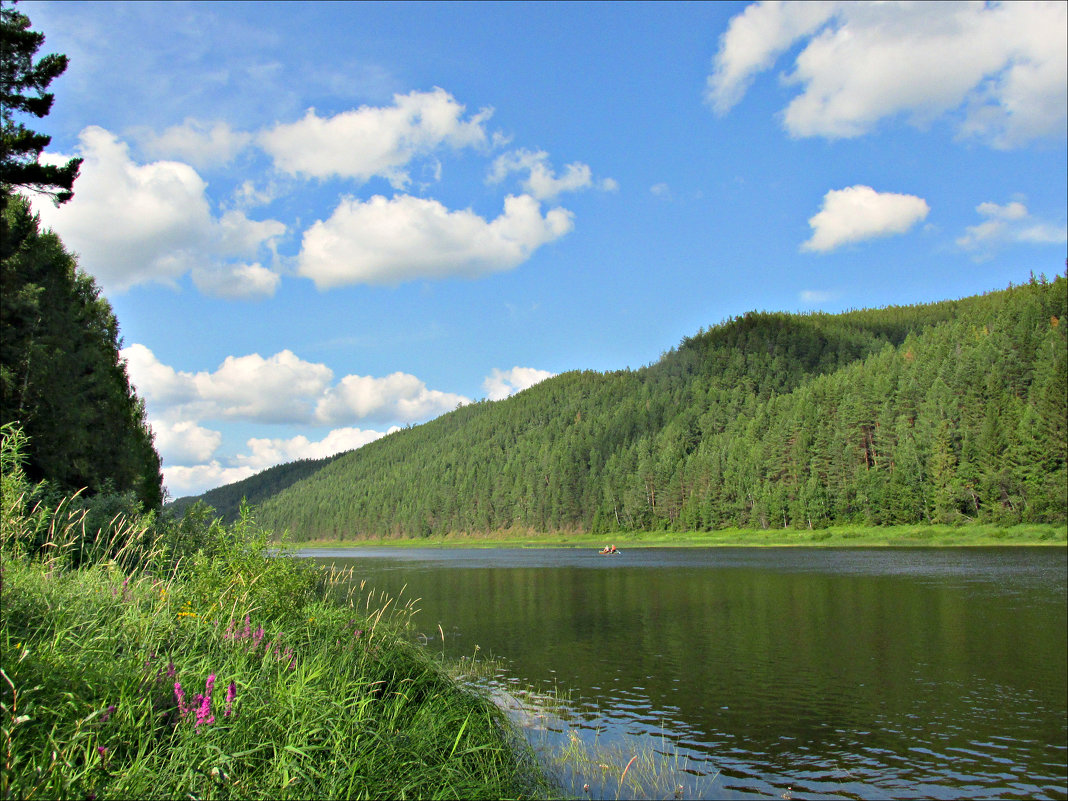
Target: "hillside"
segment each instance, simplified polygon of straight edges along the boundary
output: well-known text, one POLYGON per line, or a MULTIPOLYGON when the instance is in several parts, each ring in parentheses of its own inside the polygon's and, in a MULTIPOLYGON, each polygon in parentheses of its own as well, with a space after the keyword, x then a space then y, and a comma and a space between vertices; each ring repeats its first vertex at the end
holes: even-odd
POLYGON ((505 401, 476 403, 350 452, 262 501, 258 516, 270 526, 289 529, 296 539, 376 537, 510 529, 593 531, 652 529, 705 530, 729 526, 817 528, 839 523, 1048 522, 1065 520, 1066 315, 1068 281, 1062 276, 956 301, 829 314, 749 313, 695 334, 647 368, 609 373, 565 372, 505 401))
POLYGON ((280 492, 295 483, 309 476, 344 454, 337 454, 323 459, 305 459, 275 466, 242 480, 210 490, 198 496, 185 496, 169 502, 166 507, 179 516, 199 500, 214 508, 217 514, 227 522, 238 520, 240 507, 243 500, 254 506, 271 496, 280 492))

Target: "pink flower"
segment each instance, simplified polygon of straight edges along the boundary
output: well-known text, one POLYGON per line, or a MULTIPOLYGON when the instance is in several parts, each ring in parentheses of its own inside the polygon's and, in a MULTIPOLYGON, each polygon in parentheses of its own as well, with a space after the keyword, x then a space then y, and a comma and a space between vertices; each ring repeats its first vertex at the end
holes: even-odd
POLYGON ((176 681, 174 685, 174 690, 176 698, 177 699, 182 719, 185 719, 188 713, 188 708, 185 703, 184 691, 183 690, 180 683, 176 681))
POLYGON ((232 715, 232 705, 236 695, 236 682, 231 681, 228 688, 226 696, 226 704, 224 713, 224 717, 232 715))
POLYGON ((256 631, 253 637, 253 649, 257 648, 262 640, 265 634, 265 632, 262 626, 259 626, 256 631))
POLYGON ((197 695, 199 706, 195 723, 195 730, 199 730, 202 725, 209 725, 214 722, 214 717, 211 711, 211 697, 215 679, 215 674, 210 674, 206 683, 205 694, 201 695, 197 695))
POLYGON ((250 616, 246 615, 244 632, 242 638, 245 639, 250 638, 251 634, 250 616))

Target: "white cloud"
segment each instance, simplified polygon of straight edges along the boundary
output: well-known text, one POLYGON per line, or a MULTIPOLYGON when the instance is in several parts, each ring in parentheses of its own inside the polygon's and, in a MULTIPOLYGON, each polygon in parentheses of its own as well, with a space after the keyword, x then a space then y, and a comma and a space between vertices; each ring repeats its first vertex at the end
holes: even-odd
POLYGON ((289 350, 283 350, 266 359, 257 354, 238 357, 228 356, 214 373, 199 372, 193 378, 199 397, 213 404, 224 417, 265 422, 287 422, 308 419, 312 401, 324 392, 333 376, 332 371, 325 365, 303 361, 289 350))
POLYGON ((175 406, 191 402, 197 398, 197 392, 192 374, 177 371, 159 361, 151 350, 142 344, 135 343, 122 349, 120 356, 125 362, 128 375, 137 392, 138 396, 154 406, 165 407, 175 406))
POLYGON ((961 112, 960 135, 980 137, 996 147, 1015 147, 1040 137, 1063 137, 1068 123, 1068 5, 1061 3, 765 3, 753 5, 734 18, 721 40, 706 96, 716 113, 725 113, 741 99, 757 74, 772 67, 777 57, 800 40, 806 42, 785 82, 802 88, 783 112, 783 125, 794 136, 854 137, 867 133, 882 119, 903 113, 917 124, 924 124, 945 113, 961 112))
POLYGON ((212 460, 209 464, 190 466, 163 466, 164 483, 169 496, 173 499, 200 494, 210 489, 236 482, 254 475, 257 471, 247 466, 225 466, 217 460, 212 460))
POLYGON ((553 377, 555 374, 548 371, 525 367, 516 366, 508 370, 501 370, 495 367, 483 382, 483 386, 487 393, 486 397, 492 401, 501 400, 526 389, 546 379, 553 377))
POLYGON ((503 213, 490 223, 470 210, 450 211, 438 201, 402 195, 390 199, 377 195, 366 201, 350 197, 343 200, 327 221, 317 221, 305 232, 298 260, 298 274, 313 280, 320 290, 356 283, 395 285, 408 280, 443 278, 454 276, 475 277, 511 269, 530 258, 535 250, 572 230, 572 213, 557 207, 542 216, 539 201, 528 195, 506 197, 503 213))
POLYGON ((843 189, 827 191, 821 210, 808 221, 813 231, 812 237, 800 246, 803 251, 827 252, 843 245, 874 238, 904 233, 928 215, 929 207, 924 199, 912 195, 877 192, 869 186, 859 185, 843 189))
POLYGON ((548 162, 549 156, 548 152, 519 149, 499 155, 494 162, 487 180, 494 184, 502 182, 509 174, 517 172, 526 172, 527 176, 521 184, 524 191, 540 201, 554 198, 564 192, 578 191, 596 186, 604 191, 617 191, 618 183, 613 179, 607 178, 595 183, 589 166, 580 162, 574 162, 566 166, 563 174, 559 178, 548 162))
POLYGON ((336 425, 363 419, 406 423, 426 420, 471 401, 462 395, 430 389, 414 375, 399 372, 383 377, 348 375, 334 384, 332 371, 327 365, 307 362, 286 349, 266 359, 257 354, 227 357, 215 371, 183 372, 164 364, 146 347, 137 343, 122 350, 130 379, 140 397, 145 399, 154 419, 193 421, 223 419, 265 423, 336 425))
POLYGON ((326 392, 316 407, 316 417, 320 423, 337 424, 362 419, 409 422, 425 420, 471 402, 469 398, 457 394, 428 389, 423 381, 410 374, 396 372, 383 378, 353 375, 347 376, 326 392))
POLYGON ((967 227, 964 234, 956 240, 956 244, 963 249, 977 252, 980 257, 989 255, 999 246, 1006 243, 1057 244, 1068 241, 1068 227, 1063 222, 1059 225, 1035 219, 1021 201, 1012 201, 1004 205, 988 202, 980 203, 975 209, 985 220, 977 225, 967 227))
POLYGON ((222 432, 201 427, 195 421, 169 421, 155 418, 150 424, 155 437, 154 443, 163 460, 164 465, 193 465, 206 462, 212 457, 222 442, 222 432))
POLYGON ((433 91, 394 95, 394 105, 383 107, 363 107, 329 117, 321 117, 311 108, 299 122, 278 125, 259 134, 258 142, 273 158, 278 169, 293 175, 323 178, 338 176, 366 181, 375 176, 385 177, 397 189, 405 188, 410 179, 406 167, 414 157, 427 154, 444 145, 455 148, 487 146, 487 136, 483 125, 492 113, 492 109, 484 109, 466 120, 462 118, 466 108, 442 89, 436 87, 433 91))
POLYGON ((252 134, 233 130, 227 123, 219 121, 212 124, 187 117, 182 125, 171 126, 159 134, 145 133, 140 137, 144 148, 152 156, 158 158, 177 158, 199 167, 209 167, 228 163, 252 141, 252 134))
POLYGON ((194 373, 175 370, 159 361, 149 348, 135 343, 122 351, 131 381, 156 418, 164 417, 187 420, 232 419, 271 423, 298 423, 312 420, 314 406, 326 391, 333 377, 332 371, 324 365, 303 361, 286 349, 266 359, 257 354, 238 357, 228 356, 215 372, 202 371, 194 373))
POLYGON ((394 425, 384 432, 380 431, 347 427, 332 430, 321 440, 313 441, 302 435, 286 439, 278 438, 252 438, 246 441, 251 453, 237 456, 236 460, 241 464, 249 467, 258 472, 279 464, 305 459, 321 459, 340 453, 356 449, 401 429, 394 425))
MULTIPOLYGON (((74 198, 59 208, 48 202, 34 204, 44 224, 57 230, 67 246, 79 255, 79 265, 98 279, 106 293, 119 292, 141 283, 156 282, 173 285, 178 278, 193 269, 224 269, 227 257, 254 257, 263 249, 269 250, 287 228, 275 220, 253 221, 239 211, 230 211, 220 219, 213 217, 206 195, 206 184, 189 164, 167 161, 139 165, 130 158, 128 146, 106 130, 92 125, 81 132, 79 151, 84 158, 74 198)), ((232 295, 220 281, 210 287, 232 295)), ((262 291, 267 284, 262 279, 257 287, 262 291)))
POLYGON ((250 264, 240 263, 219 264, 211 268, 194 268, 192 272, 193 282, 203 294, 222 298, 252 300, 273 296, 281 281, 280 275, 257 263, 250 264))
POLYGON ((832 2, 772 3, 752 3, 740 14, 732 18, 725 33, 720 37, 719 50, 714 61, 714 72, 708 79, 707 98, 717 113, 724 114, 739 102, 757 74, 771 67, 778 56, 799 38, 809 35, 822 26, 834 15, 837 4, 832 2))

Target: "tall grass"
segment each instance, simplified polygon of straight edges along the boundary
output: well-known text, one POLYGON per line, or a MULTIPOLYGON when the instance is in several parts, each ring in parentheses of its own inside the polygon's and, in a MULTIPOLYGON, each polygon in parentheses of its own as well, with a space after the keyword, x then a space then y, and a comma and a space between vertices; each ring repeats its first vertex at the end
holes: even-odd
POLYGON ((404 630, 415 604, 365 592, 301 560, 270 554, 269 536, 246 514, 231 527, 207 518, 201 509, 181 522, 145 517, 117 518, 93 532, 71 499, 48 506, 20 472, 20 438, 5 430, 3 449, 0 590, 0 795, 4 798, 510 798, 550 796, 555 792, 501 709, 481 693, 456 680, 431 650, 409 642, 404 630))

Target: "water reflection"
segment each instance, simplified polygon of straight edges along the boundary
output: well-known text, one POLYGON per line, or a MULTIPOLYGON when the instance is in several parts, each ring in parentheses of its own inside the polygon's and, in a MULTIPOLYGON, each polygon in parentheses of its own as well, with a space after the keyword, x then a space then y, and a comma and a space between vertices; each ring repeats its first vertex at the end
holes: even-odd
MULTIPOLYGON (((1066 554, 1062 549, 829 550, 805 549, 642 549, 609 560, 578 550, 395 550, 386 548, 315 556, 349 566, 376 588, 422 598, 414 624, 433 640, 443 627, 446 651, 455 658, 481 651, 504 658, 508 671, 494 680, 503 688, 526 686, 569 693, 570 704, 535 732, 547 746, 566 747, 572 735, 606 749, 634 747, 635 740, 676 759, 696 777, 686 792, 735 798, 781 796, 850 798, 1066 797, 1067 690, 1066 554)), ((594 778, 590 792, 614 798, 619 790, 609 777, 594 778)), ((572 777, 572 791, 580 792, 586 777, 572 777)))

